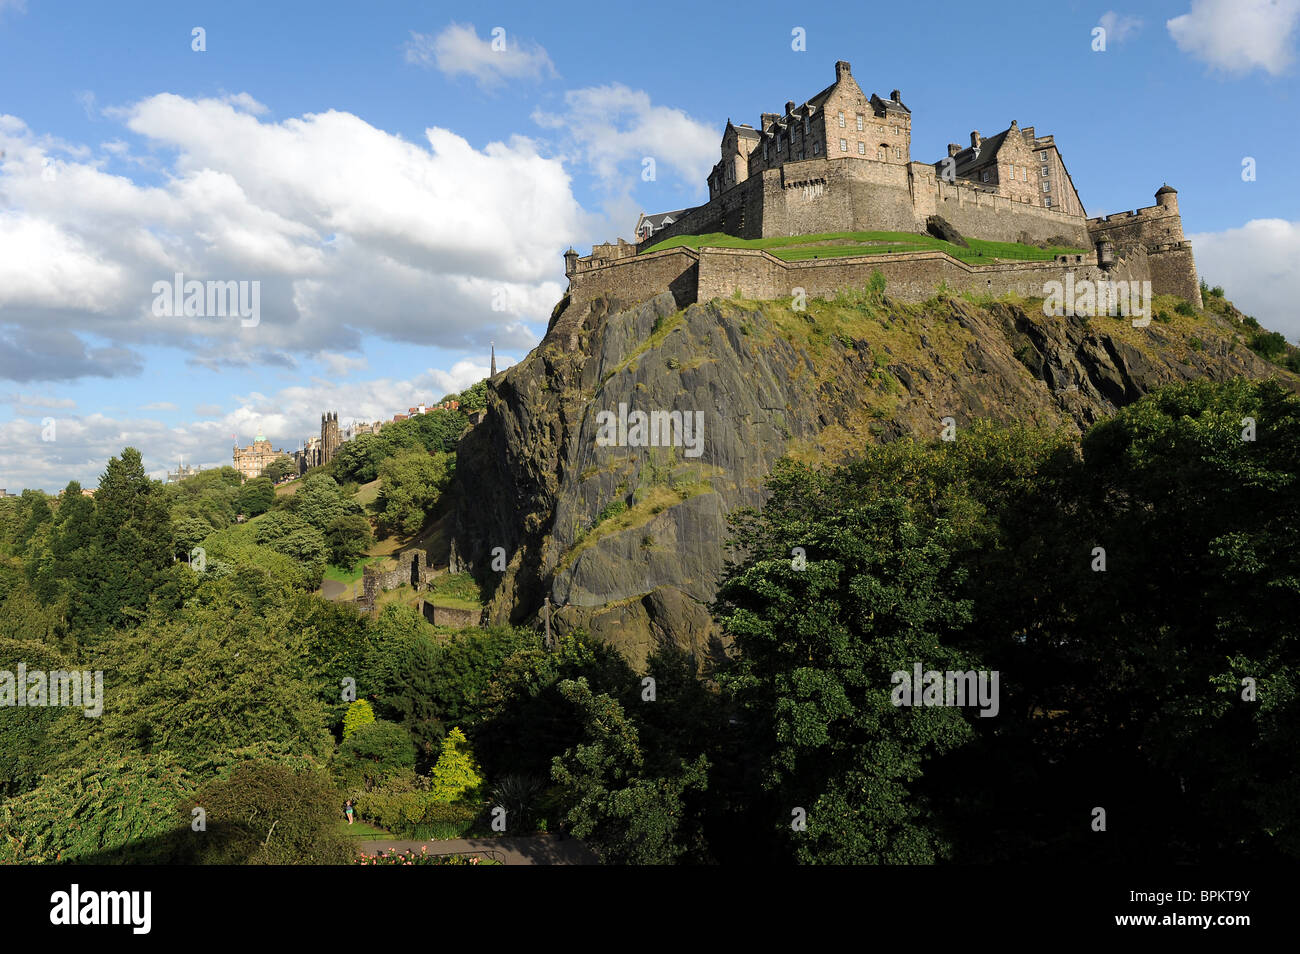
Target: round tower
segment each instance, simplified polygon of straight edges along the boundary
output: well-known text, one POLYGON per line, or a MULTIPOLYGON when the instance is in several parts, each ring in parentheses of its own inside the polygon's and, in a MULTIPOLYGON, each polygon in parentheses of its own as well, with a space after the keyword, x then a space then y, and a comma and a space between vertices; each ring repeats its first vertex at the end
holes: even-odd
POLYGON ((1175 214, 1178 214, 1177 190, 1165 183, 1155 194, 1156 205, 1161 208, 1167 209, 1175 214))

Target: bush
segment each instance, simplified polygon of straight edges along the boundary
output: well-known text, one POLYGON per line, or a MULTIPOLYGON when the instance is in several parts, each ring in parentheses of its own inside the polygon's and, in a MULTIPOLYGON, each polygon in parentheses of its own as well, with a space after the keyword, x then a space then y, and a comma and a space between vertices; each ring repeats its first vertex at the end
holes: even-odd
POLYGON ((431 774, 431 792, 444 802, 460 801, 477 798, 484 782, 479 766, 473 755, 467 738, 459 728, 453 728, 443 740, 441 755, 431 774))
POLYGON ((1195 307, 1189 302, 1184 300, 1178 302, 1175 306, 1175 311, 1181 315, 1190 317, 1195 315, 1195 307))
POLYGON ((353 804, 358 816, 399 837, 423 840, 458 838, 470 831, 481 810, 477 805, 447 803, 429 791, 404 791, 385 786, 357 796, 353 804))
POLYGON ((296 770, 270 761, 253 761, 238 764, 226 776, 208 783, 193 800, 206 811, 207 832, 196 833, 200 862, 219 864, 314 864, 346 862, 352 851, 335 832, 337 792, 327 778, 317 770, 296 770))
POLYGON ((368 701, 363 699, 351 703, 344 717, 343 728, 343 737, 346 741, 352 734, 363 726, 374 723, 375 718, 372 706, 368 701))
POLYGON ((340 746, 339 751, 346 767, 352 770, 349 774, 358 776, 367 789, 371 788, 386 776, 400 770, 414 767, 416 755, 415 747, 408 732, 401 726, 385 720, 376 720, 355 728, 340 746))

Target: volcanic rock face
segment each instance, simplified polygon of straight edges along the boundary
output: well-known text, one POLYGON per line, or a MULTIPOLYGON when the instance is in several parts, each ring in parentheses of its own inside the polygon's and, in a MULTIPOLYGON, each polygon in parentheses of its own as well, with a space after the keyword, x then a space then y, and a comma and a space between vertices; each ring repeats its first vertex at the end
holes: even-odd
POLYGON ((1234 322, 1213 316, 1183 317, 1137 329, 1123 318, 1053 318, 1031 308, 1003 302, 981 305, 945 296, 919 307, 877 302, 859 313, 848 305, 800 315, 786 303, 719 300, 680 308, 668 292, 631 307, 604 300, 558 309, 547 336, 524 361, 491 379, 488 414, 460 443, 456 475, 459 505, 452 554, 453 569, 470 568, 493 589, 489 621, 522 623, 535 617, 549 595, 560 633, 579 626, 620 648, 638 666, 661 641, 672 641, 702 655, 723 650, 708 611, 726 558, 727 514, 738 507, 762 505, 764 479, 779 456, 834 462, 868 442, 904 436, 937 437, 947 416, 961 425, 979 416, 1081 429, 1160 385, 1190 378, 1285 375, 1243 347, 1234 322), (636 428, 636 413, 678 412, 700 422, 699 434, 673 429, 659 417, 654 428, 636 428))

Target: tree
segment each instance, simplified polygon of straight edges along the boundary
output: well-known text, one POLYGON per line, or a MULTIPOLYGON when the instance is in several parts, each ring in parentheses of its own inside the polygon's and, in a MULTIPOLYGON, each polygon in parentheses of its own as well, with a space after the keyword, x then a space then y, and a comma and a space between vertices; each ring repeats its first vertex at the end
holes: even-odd
POLYGON ((360 511, 356 504, 344 496, 340 487, 334 479, 323 473, 318 473, 305 477, 297 486, 299 490, 290 498, 289 511, 323 534, 335 520, 342 516, 360 511))
POLYGON ((343 737, 345 741, 354 733, 364 726, 375 723, 375 718, 372 706, 366 699, 360 699, 351 703, 345 715, 343 725, 343 737))
POLYGON ((362 777, 367 789, 380 782, 385 776, 401 770, 413 768, 416 760, 416 750, 409 734, 402 726, 385 720, 376 720, 354 729, 339 747, 339 753, 362 777))
POLYGON ((477 762, 473 755, 467 738, 460 728, 454 727, 443 740, 440 757, 431 774, 430 793, 437 800, 445 802, 472 801, 480 796, 484 780, 477 762))
POLYGON ((892 704, 893 672, 911 673, 918 662, 926 672, 973 669, 941 638, 970 619, 970 604, 953 596, 964 575, 949 565, 953 533, 948 521, 918 524, 904 499, 863 497, 850 470, 817 471, 787 462, 768 480, 772 495, 762 512, 742 511, 735 516, 737 543, 749 555, 731 568, 720 590, 721 619, 741 651, 732 686, 755 736, 752 744, 764 754, 766 784, 773 797, 770 817, 787 817, 795 807, 806 810, 807 831, 794 832, 788 820, 779 827, 798 861, 841 863, 929 863, 947 854, 948 845, 910 785, 921 776, 926 760, 965 742, 971 733, 959 710, 948 707, 900 707, 892 704), (790 557, 795 547, 804 549, 804 564, 790 557))
POLYGON ((442 493, 450 483, 454 468, 454 455, 447 453, 431 455, 421 450, 412 450, 385 460, 379 469, 383 484, 379 500, 383 524, 392 531, 409 535, 418 532, 432 513, 442 493))
POLYGON ((290 457, 276 457, 263 469, 261 476, 275 484, 280 482, 290 475, 295 473, 297 468, 295 461, 290 457))
POLYGON ((695 844, 682 844, 688 821, 683 800, 687 790, 707 788, 708 760, 702 755, 689 763, 681 760, 674 766, 651 769, 636 728, 627 717, 622 706, 608 695, 594 693, 584 678, 562 682, 559 690, 574 708, 577 723, 582 727, 584 741, 553 759, 552 777, 560 788, 573 834, 595 847, 607 863, 658 864, 675 862, 695 844))
POLYGON ((237 499, 237 505, 240 512, 250 517, 257 516, 269 510, 275 504, 275 492, 272 477, 262 476, 249 481, 240 488, 237 499))
POLYGON ((327 528, 324 538, 329 551, 330 561, 335 565, 347 568, 353 567, 365 554, 375 540, 368 520, 360 514, 350 514, 338 517, 327 528))
POLYGON ((97 633, 141 619, 154 586, 173 561, 173 535, 164 485, 146 476, 139 450, 127 447, 118 458, 111 458, 94 497, 95 514, 93 530, 72 575, 79 598, 69 607, 76 629, 97 633))

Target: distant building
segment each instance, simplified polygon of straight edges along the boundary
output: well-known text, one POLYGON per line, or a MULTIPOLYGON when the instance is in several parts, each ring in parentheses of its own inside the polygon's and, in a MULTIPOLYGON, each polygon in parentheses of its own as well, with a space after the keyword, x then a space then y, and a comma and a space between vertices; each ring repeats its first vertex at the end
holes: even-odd
POLYGON ((177 483, 187 478, 197 475, 202 471, 201 467, 179 463, 177 472, 167 471, 165 483, 170 484, 177 483))
POLYGON ((292 459, 286 451, 273 449, 271 444, 263 435, 258 434, 253 443, 248 447, 241 449, 236 443, 234 447, 233 466, 246 480, 258 477, 269 464, 279 458, 292 459))

